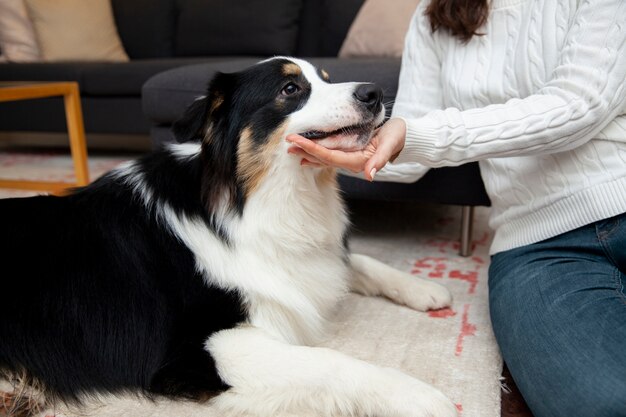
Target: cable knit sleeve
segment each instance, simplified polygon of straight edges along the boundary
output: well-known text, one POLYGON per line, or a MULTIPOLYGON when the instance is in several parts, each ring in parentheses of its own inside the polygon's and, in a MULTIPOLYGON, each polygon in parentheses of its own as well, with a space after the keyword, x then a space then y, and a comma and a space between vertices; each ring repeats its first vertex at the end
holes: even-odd
MULTIPOLYGON (((582 0, 571 24, 556 66, 549 79, 536 93, 522 99, 513 99, 501 104, 462 111, 455 108, 431 111, 420 117, 426 105, 418 105, 412 112, 408 103, 404 103, 400 94, 395 113, 407 121, 407 133, 405 147, 395 162, 415 161, 431 166, 457 165, 479 159, 562 152, 578 147, 593 138, 617 116, 626 111, 626 2, 622 0, 582 0)), ((431 49, 421 47, 427 40, 415 39, 421 61, 410 68, 403 66, 403 86, 418 84, 422 90, 419 96, 434 94, 427 104, 435 106, 442 95, 430 90, 436 82, 429 71, 438 64, 431 49), (423 63, 432 58, 433 64, 423 63)), ((415 57, 408 58, 417 62, 415 57)))

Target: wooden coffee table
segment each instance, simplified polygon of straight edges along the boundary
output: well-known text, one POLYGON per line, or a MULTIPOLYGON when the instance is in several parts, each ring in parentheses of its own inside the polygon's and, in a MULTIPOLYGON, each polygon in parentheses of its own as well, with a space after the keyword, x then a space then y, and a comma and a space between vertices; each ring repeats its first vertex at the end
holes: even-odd
POLYGON ((7 188, 46 191, 51 191, 55 193, 61 193, 69 187, 88 185, 89 181, 86 144, 79 89, 77 82, 0 82, 0 102, 34 99, 62 96, 64 100, 66 119, 71 153, 73 161, 76 179, 76 183, 39 181, 15 180, 0 179, 0 188, 7 188))

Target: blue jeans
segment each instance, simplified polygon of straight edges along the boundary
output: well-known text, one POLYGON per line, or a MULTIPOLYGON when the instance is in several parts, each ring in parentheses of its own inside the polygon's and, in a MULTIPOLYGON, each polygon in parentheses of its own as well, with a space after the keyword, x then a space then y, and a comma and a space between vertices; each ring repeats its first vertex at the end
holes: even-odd
POLYGON ((493 328, 503 356, 517 385, 535 417, 626 417, 626 213, 575 230, 541 242, 493 255, 489 271, 490 309, 493 328))

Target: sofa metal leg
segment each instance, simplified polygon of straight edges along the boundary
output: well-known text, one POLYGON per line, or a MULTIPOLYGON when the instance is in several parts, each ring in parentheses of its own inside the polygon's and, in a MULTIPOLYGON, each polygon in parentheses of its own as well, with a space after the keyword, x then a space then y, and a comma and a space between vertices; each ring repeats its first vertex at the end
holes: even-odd
POLYGON ((460 243, 460 248, 459 255, 465 257, 470 256, 472 253, 471 242, 472 244, 472 233, 474 213, 474 206, 462 206, 461 230, 460 243))

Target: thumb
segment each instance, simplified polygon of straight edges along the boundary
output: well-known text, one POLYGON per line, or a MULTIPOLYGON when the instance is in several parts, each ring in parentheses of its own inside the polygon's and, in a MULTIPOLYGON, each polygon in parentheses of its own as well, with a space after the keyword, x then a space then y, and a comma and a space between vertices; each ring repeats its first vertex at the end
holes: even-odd
POLYGON ((369 181, 373 181, 375 174, 383 168, 395 153, 395 147, 392 140, 388 140, 386 141, 382 141, 377 149, 370 159, 365 163, 364 168, 364 172, 365 176, 369 181))

